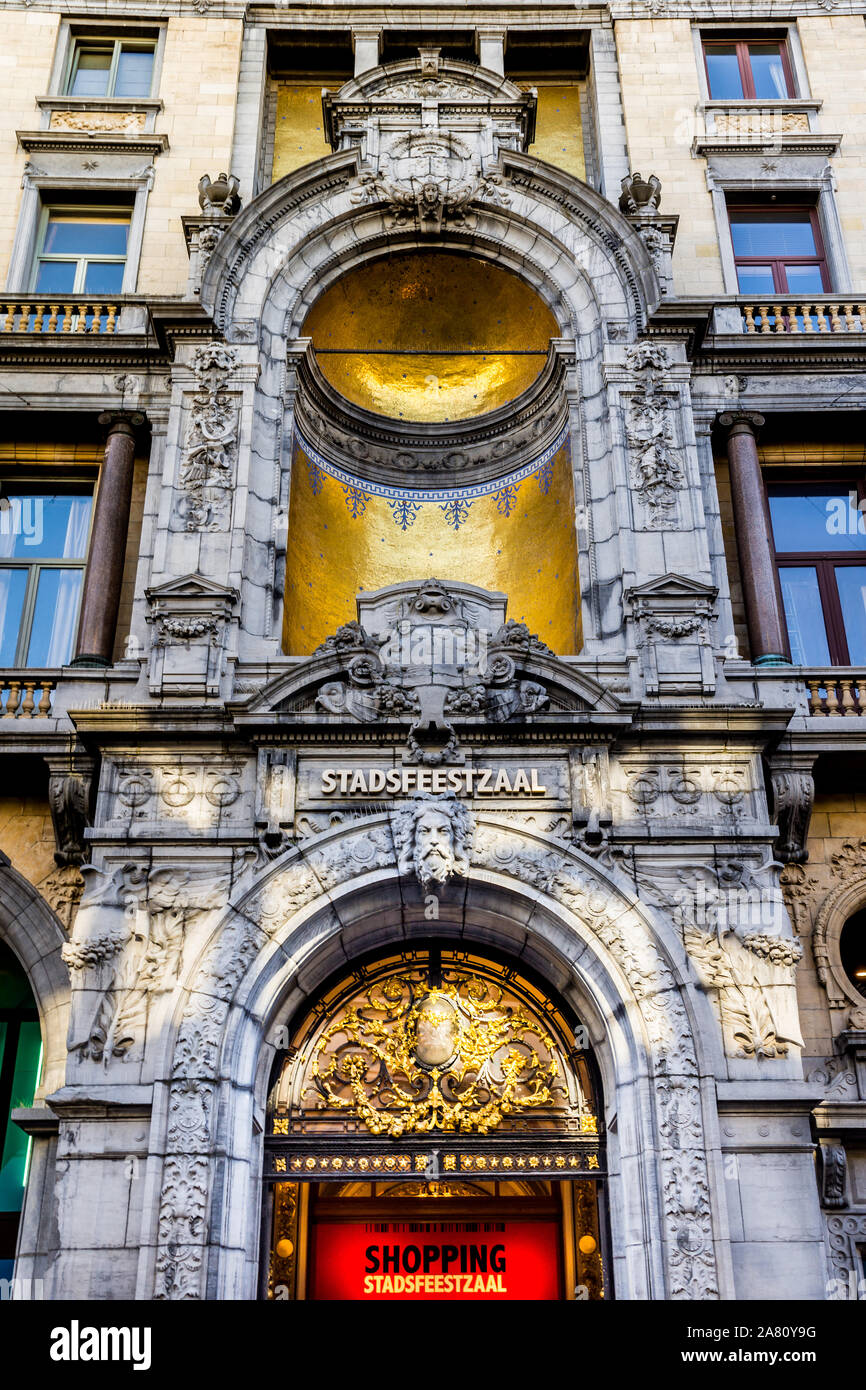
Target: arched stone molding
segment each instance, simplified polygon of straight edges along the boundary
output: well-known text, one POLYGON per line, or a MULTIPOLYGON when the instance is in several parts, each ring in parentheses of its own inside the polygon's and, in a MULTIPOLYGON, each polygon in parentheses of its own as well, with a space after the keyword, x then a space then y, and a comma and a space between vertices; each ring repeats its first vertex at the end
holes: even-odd
POLYGON ((866 1001, 849 980, 842 965, 840 942, 842 931, 849 917, 866 906, 866 866, 852 867, 852 876, 831 891, 824 899, 816 914, 812 934, 812 946, 818 977, 825 988, 830 1006, 835 1009, 850 1008, 858 1010, 862 1018, 866 1013, 866 1001))
POLYGON ((56 1123, 44 1100, 64 1085, 67 1057, 67 1035, 70 1006, 70 979, 60 953, 66 937, 59 919, 32 885, 12 867, 7 857, 0 851, 0 939, 8 945, 24 969, 37 1006, 43 1046, 43 1068, 32 1106, 40 1114, 36 1128, 28 1128, 32 1145, 17 1244, 15 1274, 17 1279, 41 1278, 51 1270, 44 1254, 56 1237, 56 1217, 53 1203, 55 1174, 56 1123))
POLYGON ((267 335, 296 339, 313 301, 346 271, 397 248, 463 251, 493 260, 525 278, 550 305, 565 336, 585 334, 587 308, 593 307, 592 318, 630 324, 630 337, 637 337, 660 297, 657 277, 641 237, 615 207, 593 190, 530 156, 508 153, 502 159, 503 174, 518 181, 508 206, 478 197, 469 226, 444 228, 435 238, 421 235, 417 228, 391 226, 384 204, 352 202, 363 166, 357 150, 327 157, 277 182, 249 203, 227 230, 208 264, 200 297, 227 338, 245 338, 247 326, 261 324, 263 346, 267 335))
POLYGON ((44 1053, 42 1077, 36 1100, 50 1094, 64 1083, 67 1057, 67 1035, 70 1001, 70 982, 68 972, 61 958, 61 950, 67 938, 58 918, 34 887, 13 866, 0 851, 0 937, 12 950, 25 970, 39 1013, 44 1053))
MULTIPOLYGON (((659 297, 658 280, 641 238, 619 211, 598 194, 532 157, 509 151, 500 157, 508 204, 486 198, 482 189, 465 223, 444 225, 434 238, 411 225, 394 225, 385 202, 359 201, 363 164, 356 148, 321 160, 268 188, 232 222, 209 262, 202 285, 202 303, 213 313, 218 328, 250 364, 255 350, 258 374, 251 411, 250 493, 245 515, 235 514, 236 547, 243 547, 245 570, 268 579, 248 593, 242 660, 271 658, 273 635, 279 630, 284 578, 279 526, 288 514, 296 369, 309 343, 298 336, 310 307, 338 278, 362 264, 400 250, 434 249, 476 255, 520 276, 549 305, 559 325, 563 345, 575 344, 564 375, 578 523, 578 559, 585 655, 606 657, 626 649, 622 597, 623 576, 646 577, 629 529, 629 460, 618 404, 622 390, 633 389, 628 369, 607 381, 604 357, 622 358, 624 343, 636 341, 659 297), (280 484, 274 485, 274 464, 280 468, 280 484)), ((673 396, 681 396, 685 419, 678 429, 684 451, 693 450, 685 366, 678 366, 673 396)))
MULTIPOLYGON (((712 1087, 714 1074, 724 1075, 718 1026, 670 926, 655 919, 623 883, 579 851, 490 816, 478 819, 469 871, 442 890, 437 932, 495 944, 551 981, 587 1021, 602 1072, 610 1134, 616 1274, 620 1297, 718 1299, 732 1294, 712 1087)), ((154 1251, 143 1249, 138 1297, 175 1298, 254 1296, 260 1173, 250 1169, 247 1135, 261 1128, 273 1050, 270 1030, 293 1014, 336 969, 346 969, 354 955, 430 932, 417 883, 400 879, 388 815, 377 815, 357 824, 340 825, 290 851, 240 894, 190 971, 176 1019, 177 1033, 151 1148, 165 1153, 154 1251)))

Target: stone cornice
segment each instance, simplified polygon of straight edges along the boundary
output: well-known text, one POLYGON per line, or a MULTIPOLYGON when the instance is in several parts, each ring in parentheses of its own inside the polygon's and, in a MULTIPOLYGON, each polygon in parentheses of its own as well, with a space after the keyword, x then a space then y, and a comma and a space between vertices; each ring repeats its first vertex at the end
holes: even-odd
POLYGON ((514 471, 538 457, 558 437, 567 421, 568 407, 564 386, 566 368, 574 353, 573 343, 555 339, 538 379, 513 402, 485 414, 456 423, 424 425, 390 419, 356 407, 344 399, 325 379, 310 345, 298 356, 295 410, 298 427, 334 464, 386 485, 421 488, 441 486, 446 473, 449 486, 478 484, 514 471))
POLYGON ((104 154, 148 154, 153 157, 167 150, 169 146, 167 135, 153 133, 75 132, 56 130, 16 131, 18 143, 27 153, 53 152, 76 153, 98 151, 104 154))

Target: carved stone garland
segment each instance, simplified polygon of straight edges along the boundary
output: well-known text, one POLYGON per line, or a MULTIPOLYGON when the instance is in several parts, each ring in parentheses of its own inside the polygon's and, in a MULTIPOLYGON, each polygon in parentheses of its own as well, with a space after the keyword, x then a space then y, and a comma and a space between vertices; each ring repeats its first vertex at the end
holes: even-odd
POLYGON ((236 407, 225 386, 237 363, 237 351, 223 343, 212 342, 197 348, 191 365, 199 384, 190 412, 190 423, 180 462, 178 511, 186 530, 224 531, 229 527, 236 461, 238 424, 236 407))
POLYGON ((669 353, 664 346, 648 341, 641 341, 626 349, 626 366, 636 379, 635 389, 625 391, 625 429, 630 456, 633 486, 649 516, 652 525, 660 527, 674 521, 678 494, 685 486, 685 475, 676 439, 673 406, 677 391, 663 384, 663 375, 670 365, 669 353))
MULTIPOLYGON (((174 1055, 166 1154, 159 1208, 155 1299, 197 1299, 202 1297, 212 1162, 212 1138, 220 1043, 232 996, 243 975, 267 941, 299 909, 332 888, 373 869, 398 867, 389 826, 376 822, 362 831, 294 852, 281 873, 267 882, 241 915, 235 916, 212 942, 197 971, 182 1020, 174 1055)), ((628 979, 640 1007, 653 1055, 668 1293, 672 1299, 716 1299, 720 1297, 714 1250, 711 1204, 696 1056, 688 1017, 675 980, 636 915, 611 910, 609 885, 558 847, 548 848, 516 836, 505 827, 487 826, 476 831, 473 860, 477 866, 499 871, 552 896, 587 923, 608 949, 628 979)))

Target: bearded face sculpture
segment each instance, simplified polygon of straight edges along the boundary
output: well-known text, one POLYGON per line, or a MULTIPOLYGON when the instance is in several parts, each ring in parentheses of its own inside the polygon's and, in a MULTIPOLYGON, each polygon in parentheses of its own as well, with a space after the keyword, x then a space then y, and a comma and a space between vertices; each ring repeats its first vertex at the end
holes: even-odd
POLYGON ((400 873, 414 873, 422 887, 426 889, 431 882, 443 884, 454 874, 467 875, 469 865, 469 849, 472 832, 472 822, 470 810, 453 795, 433 797, 423 793, 394 812, 393 821, 400 873))

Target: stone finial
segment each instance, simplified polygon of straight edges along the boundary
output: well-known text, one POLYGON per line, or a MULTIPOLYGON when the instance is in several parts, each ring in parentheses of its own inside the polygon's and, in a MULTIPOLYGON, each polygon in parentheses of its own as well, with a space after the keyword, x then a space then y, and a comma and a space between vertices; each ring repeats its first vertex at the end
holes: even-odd
POLYGON ((662 186, 658 177, 652 174, 648 180, 644 180, 639 172, 635 172, 623 179, 621 184, 622 192, 619 201, 619 209, 628 216, 653 216, 658 212, 662 186))
POLYGON ((214 181, 205 173, 198 182, 199 196, 199 204, 205 216, 212 217, 226 217, 234 215, 240 209, 241 201, 238 195, 239 181, 236 176, 221 172, 214 181))

